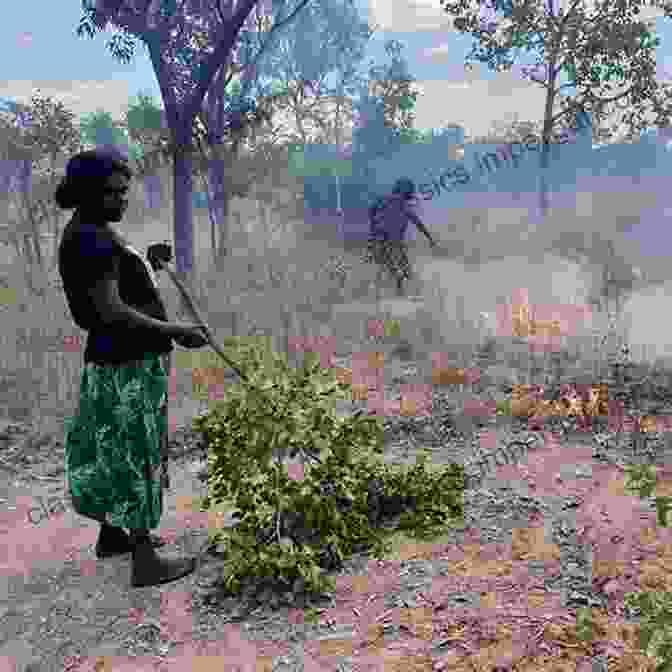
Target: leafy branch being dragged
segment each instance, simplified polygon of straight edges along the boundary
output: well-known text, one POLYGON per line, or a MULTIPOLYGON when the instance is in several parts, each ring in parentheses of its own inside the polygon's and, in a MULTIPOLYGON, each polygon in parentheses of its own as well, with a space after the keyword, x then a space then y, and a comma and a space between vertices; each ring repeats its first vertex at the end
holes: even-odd
POLYGON ((417 537, 432 537, 463 515, 464 469, 453 463, 438 473, 425 470, 426 454, 412 468, 393 469, 371 453, 382 453, 382 419, 361 414, 350 417, 337 417, 335 401, 348 396, 348 386, 338 381, 334 370, 320 368, 318 354, 308 353, 301 368, 289 366, 284 355, 272 352, 268 337, 228 339, 225 348, 234 349, 236 361, 245 362, 246 385, 231 385, 209 414, 194 419, 194 428, 203 434, 208 448, 208 496, 202 501, 201 510, 232 499, 240 522, 232 531, 218 531, 211 535, 211 549, 222 541, 226 566, 223 582, 224 592, 236 593, 245 579, 258 590, 278 588, 300 594, 291 599, 304 599, 306 594, 336 589, 333 580, 322 575, 320 569, 337 570, 346 556, 361 549, 371 549, 378 558, 389 549, 384 538, 392 532, 375 529, 384 520, 401 514, 397 526, 417 537), (299 482, 290 481, 281 460, 299 455, 307 468, 305 478, 299 482))

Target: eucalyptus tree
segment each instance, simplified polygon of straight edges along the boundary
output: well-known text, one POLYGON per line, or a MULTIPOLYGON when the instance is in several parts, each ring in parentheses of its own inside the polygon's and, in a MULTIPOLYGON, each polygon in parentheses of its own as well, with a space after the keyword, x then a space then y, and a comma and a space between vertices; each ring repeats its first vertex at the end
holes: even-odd
MULTIPOLYGON (((189 280, 193 267, 192 187, 193 122, 203 105, 204 98, 219 73, 233 62, 237 49, 242 49, 249 58, 242 67, 240 102, 248 94, 255 79, 255 69, 266 51, 274 44, 283 28, 294 20, 310 0, 298 0, 292 10, 286 0, 272 0, 272 13, 267 7, 270 3, 257 0, 241 0, 235 4, 230 0, 212 3, 201 0, 168 1, 140 0, 83 0, 83 14, 76 32, 78 36, 86 35, 92 37, 110 25, 120 30, 108 43, 109 50, 121 61, 130 62, 137 38, 146 47, 159 85, 171 139, 173 156, 174 210, 174 234, 177 270, 184 280, 189 280), (252 11, 255 7, 266 38, 261 43, 254 58, 250 57, 252 50, 251 27, 252 11)), ((229 124, 233 127, 239 125, 240 114, 230 117, 229 124)))
POLYGON ((375 30, 370 28, 367 21, 363 20, 356 6, 349 0, 328 1, 319 0, 309 7, 283 36, 270 58, 272 62, 273 74, 279 81, 286 82, 287 98, 284 107, 291 115, 297 130, 289 137, 304 146, 310 142, 335 139, 339 132, 328 122, 334 114, 333 107, 345 109, 348 105, 347 95, 353 95, 362 81, 362 76, 357 69, 364 57, 366 47, 375 30), (308 127, 315 126, 323 133, 319 139, 308 127), (333 76, 333 85, 327 81, 333 76), (315 50, 315 44, 319 44, 321 48, 315 50))
MULTIPOLYGON (((285 135, 290 144, 288 158, 295 169, 302 162, 310 172, 316 163, 305 155, 311 145, 321 145, 320 149, 327 150, 326 145, 336 148, 336 161, 319 156, 321 168, 332 165, 328 171, 336 182, 337 208, 341 215, 340 182, 342 169, 348 172, 347 160, 348 128, 353 123, 353 106, 351 98, 362 84, 363 76, 358 69, 364 58, 366 47, 376 28, 371 29, 351 0, 321 0, 311 5, 283 35, 276 50, 271 55, 273 76, 287 85, 287 96, 281 107, 296 127, 285 135)), ((290 170, 293 177, 307 176, 300 171, 290 170)))
POLYGON ((367 74, 360 72, 350 64, 344 62, 342 76, 332 89, 332 99, 337 102, 334 121, 322 120, 319 114, 312 113, 307 118, 315 122, 321 134, 310 138, 313 142, 306 145, 307 133, 297 139, 291 162, 292 171, 306 178, 306 204, 313 213, 318 212, 320 225, 332 214, 331 220, 338 228, 340 241, 344 241, 347 247, 361 245, 366 225, 366 213, 376 186, 376 159, 390 158, 404 144, 427 141, 432 132, 422 133, 413 128, 414 120, 413 111, 419 91, 413 87, 414 80, 401 53, 403 44, 389 39, 385 44, 385 51, 391 61, 377 66, 371 60, 367 74), (324 193, 325 180, 329 180, 328 174, 335 182, 335 209, 333 195, 324 193))
MULTIPOLYGON (((283 30, 273 48, 268 50, 261 66, 255 70, 257 76, 271 82, 271 93, 245 101, 237 107, 247 114, 248 124, 241 129, 230 125, 227 135, 222 134, 220 128, 222 117, 223 91, 226 83, 210 89, 202 117, 198 117, 199 124, 207 128, 207 144, 217 159, 208 163, 215 195, 214 200, 222 224, 227 220, 230 196, 247 194, 254 183, 254 194, 261 208, 275 206, 275 195, 279 174, 271 175, 271 168, 278 167, 269 155, 279 158, 277 137, 272 120, 275 111, 290 112, 305 143, 304 123, 307 117, 323 129, 330 112, 317 113, 317 109, 335 92, 325 82, 329 75, 336 74, 338 92, 348 85, 356 66, 363 58, 365 46, 371 33, 352 0, 316 0, 309 5, 283 30), (256 146, 250 157, 257 170, 251 171, 242 169, 239 151, 243 144, 256 146), (309 90, 315 102, 308 112, 296 103, 297 99, 305 101, 309 90), (256 143, 263 126, 266 142, 256 143), (262 154, 264 161, 254 161, 262 154), (234 162, 241 170, 233 170, 234 162), (275 136, 269 143, 269 136, 275 136)), ((220 259, 225 251, 225 227, 220 225, 220 259)), ((290 190, 296 190, 296 180, 289 179, 290 190)), ((293 198, 288 208, 294 211, 297 199, 293 198)), ((279 205, 283 215, 289 212, 284 205, 279 205)), ((283 165, 279 175, 287 173, 283 165)))
POLYGON ((42 294, 42 289, 34 283, 34 270, 42 273, 48 269, 42 251, 42 225, 44 221, 51 222, 51 233, 53 242, 52 268, 55 262, 58 242, 60 212, 53 202, 53 192, 59 177, 57 173, 58 162, 63 162, 82 148, 81 138, 75 115, 61 103, 37 91, 32 97, 29 105, 9 104, 5 106, 5 114, 0 121, 4 138, 2 145, 4 195, 8 208, 13 207, 17 214, 16 218, 8 215, 7 240, 13 243, 18 255, 25 260, 25 273, 28 286, 35 294, 42 294), (16 199, 16 204, 11 204, 11 195, 16 199))
POLYGON ((271 125, 278 103, 286 94, 285 88, 276 86, 270 94, 255 97, 249 96, 240 98, 242 87, 235 81, 231 87, 232 96, 227 90, 227 82, 223 79, 209 90, 204 108, 196 117, 195 137, 203 180, 211 224, 212 249, 216 266, 220 268, 229 247, 229 216, 231 199, 235 196, 242 197, 247 196, 260 177, 258 171, 254 170, 252 161, 241 161, 241 148, 249 141, 256 137, 263 125, 271 125), (215 231, 219 231, 219 241, 215 235, 215 231))
POLYGON ((9 119, 9 112, 5 111, 0 120, 0 164, 2 168, 2 185, 0 189, 4 224, 0 230, 0 241, 3 245, 12 246, 17 258, 24 258, 26 270, 32 265, 34 256, 33 245, 27 219, 21 216, 21 191, 32 161, 32 155, 20 136, 20 131, 15 119, 9 119))
MULTIPOLYGON (((630 139, 638 136, 641 130, 651 125, 667 127, 670 119, 670 86, 656 81, 655 49, 661 40, 651 34, 651 22, 638 19, 643 0, 595 0, 588 9, 584 0, 569 0, 566 8, 558 8, 556 1, 520 0, 441 0, 442 8, 454 17, 454 26, 460 33, 471 33, 475 44, 465 60, 486 63, 491 71, 510 71, 523 52, 536 54, 536 66, 519 68, 522 77, 545 89, 540 166, 540 209, 542 217, 546 215, 549 206, 546 178, 553 132, 556 127, 576 129, 579 115, 588 114, 592 117, 594 137, 598 139, 612 136, 621 125, 627 126, 630 139), (604 122, 614 112, 620 115, 609 128, 604 122), (484 16, 484 7, 488 8, 488 21, 484 16), (561 84, 561 73, 565 74, 566 82, 561 84)), ((672 0, 663 0, 665 18, 672 16, 672 0)))
POLYGON ((361 192, 359 206, 367 206, 377 187, 374 165, 375 160, 393 156, 403 144, 421 141, 422 135, 413 130, 415 116, 413 112, 419 92, 414 85, 415 80, 408 70, 408 64, 401 54, 404 45, 394 40, 388 40, 385 44, 385 51, 391 61, 379 66, 370 65, 368 79, 360 89, 360 95, 355 105, 355 126, 353 132, 353 172, 360 184, 367 186, 361 192))
MULTIPOLYGON (((204 178, 208 210, 211 221, 212 243, 217 261, 226 253, 227 223, 230 197, 247 195, 253 184, 260 204, 274 205, 274 192, 278 178, 288 172, 283 168, 271 178, 268 170, 278 162, 270 160, 269 153, 279 154, 270 148, 277 143, 279 134, 271 122, 276 111, 290 112, 305 143, 307 139, 304 127, 307 119, 324 130, 329 124, 330 113, 320 109, 334 91, 324 83, 327 77, 336 71, 338 91, 344 91, 364 53, 364 46, 372 33, 351 0, 315 0, 283 32, 275 48, 267 52, 263 67, 257 69, 255 76, 271 80, 271 94, 240 99, 240 82, 231 82, 222 69, 218 75, 220 81, 213 83, 206 95, 202 109, 195 118, 194 139, 204 178), (246 156, 252 161, 242 161, 240 150, 254 145, 258 146, 246 156), (241 113, 238 124, 224 123, 237 113, 241 113), (312 93, 313 103, 309 106, 301 105, 307 98, 307 90, 312 93), (263 126, 265 131, 261 146, 256 143, 263 126), (215 240, 215 229, 220 231, 219 247, 215 240), (315 42, 322 46, 318 53, 314 48, 315 42), (261 152, 264 160, 256 160, 261 152), (234 108, 232 101, 239 103, 234 108)), ((342 100, 336 103, 338 117, 342 100)), ((241 69, 232 68, 234 77, 241 69)), ((294 189, 296 180, 289 180, 294 189)), ((288 212, 282 205, 283 215, 288 212)), ((293 202, 289 210, 295 210, 293 202)))
POLYGON ((414 87, 415 79, 408 70, 408 63, 401 55, 404 46, 396 40, 388 40, 385 45, 385 52, 392 59, 389 64, 373 67, 369 69, 370 89, 371 95, 382 100, 385 125, 399 130, 401 138, 404 139, 404 131, 412 131, 415 119, 414 109, 419 91, 414 87))

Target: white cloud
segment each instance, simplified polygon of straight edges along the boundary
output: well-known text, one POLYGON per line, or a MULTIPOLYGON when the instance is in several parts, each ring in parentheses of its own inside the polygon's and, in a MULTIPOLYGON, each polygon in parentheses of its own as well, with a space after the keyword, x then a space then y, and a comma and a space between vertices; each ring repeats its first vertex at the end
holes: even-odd
POLYGON ((438 0, 371 0, 369 4, 370 23, 374 25, 378 24, 382 30, 393 32, 408 32, 410 28, 420 31, 452 30, 452 18, 442 8, 438 0))

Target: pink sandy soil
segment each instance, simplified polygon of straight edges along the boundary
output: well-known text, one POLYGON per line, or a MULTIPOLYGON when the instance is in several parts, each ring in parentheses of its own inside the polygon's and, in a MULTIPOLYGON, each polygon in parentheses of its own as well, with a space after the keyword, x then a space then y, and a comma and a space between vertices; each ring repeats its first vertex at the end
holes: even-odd
MULTIPOLYGON (((431 591, 421 596, 434 610, 428 624, 435 633, 457 620, 495 623, 515 621, 519 634, 511 650, 511 662, 523 655, 523 642, 528 639, 528 628, 542 621, 570 624, 574 617, 560 605, 560 595, 544 595, 540 603, 537 593, 543 582, 527 573, 527 559, 545 559, 548 572, 562 572, 556 546, 543 540, 544 519, 530 517, 529 526, 505 545, 482 546, 475 531, 462 548, 445 544, 408 544, 394 560, 371 560, 366 576, 337 576, 336 606, 323 612, 323 619, 353 630, 344 638, 359 669, 377 669, 374 659, 381 661, 381 649, 371 650, 367 632, 384 610, 384 594, 399 590, 402 561, 417 558, 454 561, 455 573, 433 579, 431 591), (485 600, 477 609, 435 610, 453 590, 481 590, 485 600), (468 560, 472 569, 464 571, 468 560)), ((609 620, 621 624, 624 594, 642 590, 665 590, 672 581, 672 563, 668 555, 670 530, 657 525, 656 514, 637 497, 623 491, 623 473, 617 467, 592 460, 590 445, 562 445, 548 432, 544 446, 516 465, 499 466, 496 479, 526 481, 533 496, 577 496, 582 504, 576 509, 577 531, 581 542, 593 548, 593 579, 608 597, 609 620), (569 465, 593 469, 591 478, 561 478, 560 469, 569 465)), ((29 583, 31 568, 53 566, 55 574, 67 558, 78 562, 83 575, 95 575, 98 563, 92 553, 99 528, 68 511, 55 514, 35 525, 27 520, 27 510, 35 504, 34 493, 26 491, 15 498, 16 510, 0 512, 0 532, 3 536, 0 566, 6 576, 22 574, 29 583)), ((162 670, 183 670, 199 656, 205 670, 218 659, 227 663, 224 669, 257 670, 256 664, 287 652, 286 644, 245 640, 244 630, 235 625, 223 625, 221 641, 204 643, 193 639, 188 592, 167 586, 161 590, 161 626, 171 639, 180 643, 173 658, 162 660, 162 670)), ((167 511, 157 532, 173 541, 186 527, 208 529, 208 513, 193 512, 189 496, 172 493, 167 498, 167 511)), ((429 638, 411 630, 384 645, 388 656, 401 649, 410 657, 429 656, 429 638)), ((333 657, 319 640, 304 644, 305 670, 328 670, 333 657)), ((114 671, 157 669, 158 660, 132 658, 115 660, 114 671)), ((617 656, 622 645, 616 642, 596 643, 597 648, 617 656)), ((95 659, 81 660, 72 670, 94 670, 95 659)), ((672 482, 663 477, 656 494, 667 494, 672 482)), ((465 643, 459 655, 475 654, 480 647, 465 643)), ((0 672, 13 670, 12 660, 0 658, 0 672)), ((288 619, 303 622, 301 609, 289 610, 288 619)), ((457 650, 432 658, 439 669, 441 660, 459 654, 457 650)), ((128 620, 142 622, 142 612, 129 613, 128 620)), ((301 479, 301 467, 293 467, 291 477, 301 479)), ((386 614, 398 623, 400 608, 386 614)), ((493 441, 486 433, 482 438, 484 448, 493 441)))

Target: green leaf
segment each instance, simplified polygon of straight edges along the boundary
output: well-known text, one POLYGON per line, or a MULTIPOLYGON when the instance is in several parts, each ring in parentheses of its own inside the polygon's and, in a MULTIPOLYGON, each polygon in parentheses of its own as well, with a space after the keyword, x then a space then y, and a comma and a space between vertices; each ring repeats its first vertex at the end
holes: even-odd
POLYGON ((400 335, 400 320, 385 320, 384 332, 386 337, 394 338, 398 338, 400 335))
POLYGON ((655 498, 656 507, 657 511, 657 516, 658 524, 664 527, 668 527, 668 511, 670 510, 672 503, 672 497, 667 497, 661 496, 655 498))
POLYGON ((648 465, 628 465, 625 469, 626 476, 625 481, 625 489, 630 492, 637 493, 642 498, 650 497, 655 488, 656 482, 656 477, 652 466, 648 465))
POLYGON ((568 63, 564 63, 562 67, 570 81, 576 81, 576 68, 574 64, 568 63))
POLYGON ((521 48, 527 46, 527 40, 521 32, 516 32, 512 40, 512 46, 516 48, 521 48))
POLYGON ((594 636, 594 624, 592 618, 592 609, 585 607, 579 609, 577 616, 577 623, 576 628, 577 636, 583 641, 591 641, 594 636))
POLYGON ((641 48, 646 49, 659 46, 660 42, 660 38, 653 36, 650 31, 646 31, 640 38, 640 44, 641 48))

